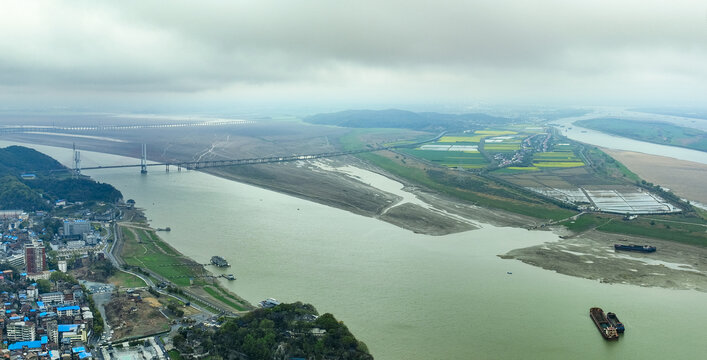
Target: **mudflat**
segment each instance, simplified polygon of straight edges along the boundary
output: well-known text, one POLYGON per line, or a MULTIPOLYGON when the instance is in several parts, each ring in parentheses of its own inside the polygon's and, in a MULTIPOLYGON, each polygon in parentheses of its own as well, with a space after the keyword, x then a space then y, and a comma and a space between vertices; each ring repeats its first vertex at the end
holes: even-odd
POLYGON ((707 179, 707 164, 703 164, 660 156, 644 154, 636 152, 617 150, 603 148, 602 150, 623 164, 632 171, 645 180, 669 189, 680 196, 700 203, 707 204, 707 186, 705 186, 705 179, 707 179))

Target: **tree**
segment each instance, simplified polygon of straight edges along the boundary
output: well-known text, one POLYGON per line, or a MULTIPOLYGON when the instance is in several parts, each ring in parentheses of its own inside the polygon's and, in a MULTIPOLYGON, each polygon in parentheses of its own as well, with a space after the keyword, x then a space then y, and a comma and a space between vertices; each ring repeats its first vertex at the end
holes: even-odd
POLYGON ((37 285, 37 290, 38 288, 39 293, 47 293, 51 291, 51 282, 48 280, 44 279, 40 279, 36 281, 37 285))

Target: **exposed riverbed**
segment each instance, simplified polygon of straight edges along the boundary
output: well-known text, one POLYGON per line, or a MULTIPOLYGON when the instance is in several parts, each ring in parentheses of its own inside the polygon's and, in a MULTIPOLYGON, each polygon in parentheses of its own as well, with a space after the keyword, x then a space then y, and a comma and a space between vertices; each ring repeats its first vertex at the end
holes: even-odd
MULTIPOLYGON (((417 234, 382 221, 275 192, 196 172, 154 172, 142 177, 133 168, 90 172, 97 180, 113 184, 144 208, 154 227, 171 226, 172 232, 160 234, 181 252, 201 262, 216 254, 230 260, 238 281, 223 284, 253 303, 268 297, 289 301, 308 301, 324 312, 331 312, 344 321, 358 338, 366 342, 377 359, 497 359, 698 358, 707 352, 703 336, 707 328, 707 294, 692 290, 678 290, 607 283, 564 275, 497 256, 519 248, 560 244, 556 233, 493 226, 461 211, 455 215, 468 218, 480 229, 441 236, 417 234), (617 313, 627 326, 627 332, 617 344, 604 342, 589 319, 588 308, 598 306, 617 313)), ((59 159, 71 158, 67 149, 42 149, 59 159)), ((112 156, 90 153, 91 157, 117 162, 112 156)), ((567 251, 583 254, 582 250, 566 247, 567 251)), ((405 197, 392 194, 393 202, 405 197)))

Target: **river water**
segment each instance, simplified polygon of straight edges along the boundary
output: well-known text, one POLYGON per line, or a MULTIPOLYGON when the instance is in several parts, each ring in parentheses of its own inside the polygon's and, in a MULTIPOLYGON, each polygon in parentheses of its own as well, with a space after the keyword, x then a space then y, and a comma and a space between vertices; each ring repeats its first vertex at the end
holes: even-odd
POLYGON ((560 129, 562 135, 574 140, 597 146, 619 150, 634 151, 652 155, 656 155, 705 164, 707 164, 707 152, 671 146, 650 143, 604 133, 597 131, 581 127, 573 123, 576 121, 603 117, 610 114, 593 113, 584 116, 565 118, 551 122, 554 124, 564 125, 560 129))
MULTIPOLYGON (((558 240, 553 233, 483 225, 479 230, 438 237, 415 234, 387 223, 263 189, 196 172, 165 172, 154 169, 143 177, 136 168, 93 171, 88 173, 98 181, 111 183, 142 207, 154 228, 171 226, 172 232, 159 234, 179 250, 202 263, 214 255, 224 256, 233 266, 224 272, 234 273, 239 280, 222 284, 253 303, 271 296, 285 302, 300 301, 314 304, 321 313, 330 312, 345 323, 357 337, 367 343, 376 359, 698 359, 707 354, 707 293, 608 284, 562 275, 496 256, 512 249, 558 240), (627 332, 617 344, 603 341, 587 314, 592 305, 616 312, 627 327, 627 332)), ((85 167, 93 161, 107 163, 132 163, 136 161, 111 155, 81 152, 85 167)), ((63 162, 71 163, 71 150, 33 146, 63 162)), ((390 179, 370 177, 382 187, 394 186, 390 179)))

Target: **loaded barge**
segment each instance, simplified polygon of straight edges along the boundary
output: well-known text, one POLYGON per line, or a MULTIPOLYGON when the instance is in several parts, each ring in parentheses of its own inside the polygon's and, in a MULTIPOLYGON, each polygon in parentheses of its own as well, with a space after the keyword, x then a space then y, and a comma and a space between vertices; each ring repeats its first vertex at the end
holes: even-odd
POLYGON ((655 246, 643 245, 637 245, 631 244, 627 245, 621 244, 614 244, 615 251, 616 250, 629 251, 633 251, 649 253, 657 251, 655 246))
POLYGON ((590 308, 590 317, 594 322, 602 336, 607 340, 613 341, 618 340, 619 336, 616 328, 612 325, 602 309, 597 307, 590 308))
POLYGON ((620 322, 616 314, 612 312, 608 312, 607 314, 607 318, 611 325, 615 327, 618 333, 624 333, 625 329, 624 325, 620 322))
POLYGON ((230 267, 230 264, 223 258, 219 256, 212 256, 211 260, 211 264, 212 264, 218 267, 230 267))

